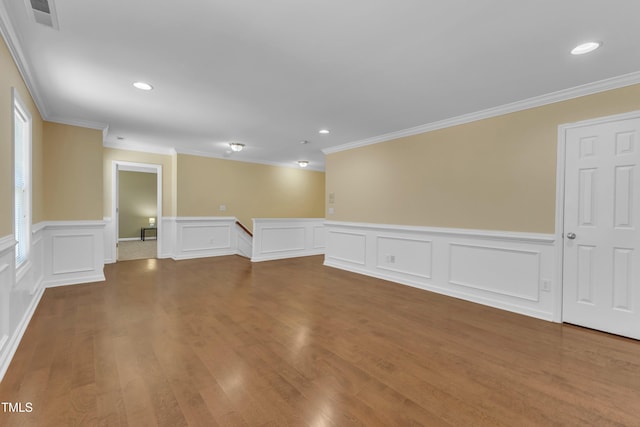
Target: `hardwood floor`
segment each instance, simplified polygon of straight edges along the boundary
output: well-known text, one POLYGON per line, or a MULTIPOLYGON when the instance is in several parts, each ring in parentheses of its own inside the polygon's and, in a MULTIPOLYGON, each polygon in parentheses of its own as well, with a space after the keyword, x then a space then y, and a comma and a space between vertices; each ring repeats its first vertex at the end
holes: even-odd
POLYGON ((31 413, 0 413, 0 425, 17 426, 146 426, 415 426, 572 426, 640 426, 640 342, 567 325, 554 324, 322 266, 322 256, 252 264, 244 258, 234 256, 185 261, 155 260, 130 261, 105 266, 106 282, 47 289, 0 388, 1 402, 32 402, 31 413))

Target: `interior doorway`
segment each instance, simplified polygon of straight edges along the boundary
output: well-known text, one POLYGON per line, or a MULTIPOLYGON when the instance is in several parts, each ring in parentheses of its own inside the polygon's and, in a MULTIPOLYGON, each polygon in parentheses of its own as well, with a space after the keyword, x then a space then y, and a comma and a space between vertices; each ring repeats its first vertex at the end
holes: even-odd
POLYGON ((640 111, 628 114, 601 118, 560 127, 559 152, 559 165, 563 165, 563 189, 562 214, 558 216, 563 225, 559 239, 562 243, 562 321, 640 340, 640 192, 640 111))
POLYGON ((113 175, 112 206, 114 252, 117 261, 139 259, 158 258, 161 251, 163 238, 162 227, 162 165, 114 161, 112 168, 113 175))

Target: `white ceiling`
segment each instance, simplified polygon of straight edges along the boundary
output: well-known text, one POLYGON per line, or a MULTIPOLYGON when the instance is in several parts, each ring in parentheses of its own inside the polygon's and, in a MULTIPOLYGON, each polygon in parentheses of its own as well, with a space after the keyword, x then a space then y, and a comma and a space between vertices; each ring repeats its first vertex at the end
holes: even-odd
POLYGON ((160 151, 176 151, 223 157, 231 140, 246 144, 246 150, 232 155, 232 159, 294 165, 296 160, 307 159, 316 170, 325 167, 322 150, 626 74, 640 71, 640 0, 271 0, 107 0, 54 0, 60 30, 38 25, 30 14, 29 0, 1 0, 3 26, 45 119, 105 129, 105 145, 160 151), (590 40, 604 41, 602 48, 586 56, 573 56, 568 53, 577 43, 590 40), (146 93, 132 87, 133 81, 149 81, 156 89, 146 93), (329 135, 317 134, 322 127, 332 130, 329 135))

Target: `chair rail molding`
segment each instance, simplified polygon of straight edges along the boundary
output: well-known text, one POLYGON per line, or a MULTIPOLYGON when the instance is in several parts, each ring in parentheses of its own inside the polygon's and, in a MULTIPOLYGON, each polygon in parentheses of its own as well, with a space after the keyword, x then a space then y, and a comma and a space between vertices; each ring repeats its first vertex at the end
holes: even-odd
POLYGON ((559 282, 554 265, 556 240, 553 234, 526 233, 457 229, 329 221, 325 223, 327 244, 325 258, 325 265, 391 281, 494 307, 550 321, 558 321, 554 311, 556 294, 552 290, 559 282))

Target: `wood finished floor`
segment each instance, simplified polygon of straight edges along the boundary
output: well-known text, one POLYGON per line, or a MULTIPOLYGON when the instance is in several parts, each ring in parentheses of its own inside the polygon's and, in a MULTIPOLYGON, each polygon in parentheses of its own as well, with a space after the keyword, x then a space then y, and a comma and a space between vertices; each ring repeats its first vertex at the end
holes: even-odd
POLYGON ((1 402, 32 402, 32 413, 0 414, 0 425, 51 426, 330 426, 500 426, 640 426, 640 342, 566 325, 554 324, 322 266, 322 256, 253 264, 241 257, 234 256, 185 261, 157 260, 129 261, 105 266, 106 282, 47 289, 0 388, 1 402))

